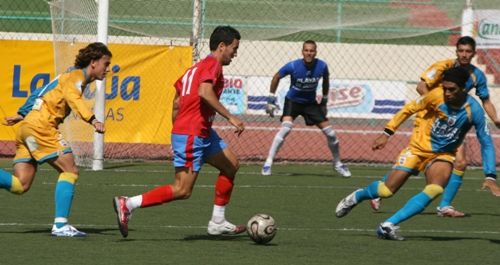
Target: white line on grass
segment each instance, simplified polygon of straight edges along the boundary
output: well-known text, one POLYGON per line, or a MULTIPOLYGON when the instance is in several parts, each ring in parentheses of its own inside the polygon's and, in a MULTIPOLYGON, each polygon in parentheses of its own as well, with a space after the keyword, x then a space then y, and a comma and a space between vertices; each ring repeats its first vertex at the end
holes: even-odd
MULTIPOLYGON (((314 185, 235 185, 235 188, 240 189, 308 189, 347 190, 352 190, 356 188, 356 186, 349 186, 327 185, 316 186, 314 185)), ((125 187, 150 187, 152 188, 160 186, 165 184, 120 184, 108 183, 104 184, 82 183, 80 182, 76 185, 81 186, 94 186, 125 187)), ((216 187, 213 185, 205 185, 201 184, 199 185, 195 185, 195 188, 209 189, 213 189, 216 187)), ((462 192, 468 191, 469 192, 485 192, 485 190, 479 189, 474 189, 460 188, 462 192)), ((421 191, 424 187, 418 187, 414 188, 410 187, 404 187, 400 189, 403 190, 421 191)), ((43 181, 41 185, 55 185, 55 182, 47 182, 43 181)))
MULTIPOLYGON (((117 172, 138 173, 142 174, 149 173, 160 173, 169 174, 173 175, 174 173, 168 170, 146 170, 140 169, 142 170, 128 169, 103 169, 102 172, 117 172)), ((282 176, 301 175, 307 175, 307 173, 300 172, 296 173, 273 173, 273 176, 262 176, 264 178, 270 178, 282 176)), ((382 179, 383 175, 355 175, 350 178, 363 179, 382 179)), ((240 171, 237 175, 256 175, 261 176, 261 172, 253 171, 240 171)), ((462 180, 466 181, 473 180, 483 180, 484 177, 479 176, 477 177, 467 176, 462 180)), ((212 174, 216 175, 219 174, 219 171, 209 170, 203 170, 202 173, 205 174, 212 174)), ((424 177, 419 175, 420 176, 411 176, 411 179, 424 179, 424 177)), ((47 168, 43 168, 39 171, 54 171, 53 169, 47 168)), ((314 174, 316 175, 324 173, 325 174, 329 173, 325 171, 326 172, 321 172, 314 174)), ((83 171, 90 171, 95 172, 95 171, 89 169, 83 171)), ((333 174, 335 173, 332 173, 332 178, 337 178, 333 174)), ((4 168, 4 170, 9 170, 8 168, 4 168)), ((140 186, 142 184, 136 184, 140 186)))
MULTIPOLYGON (((500 231, 476 230, 464 231, 466 230, 448 230, 426 229, 400 229, 400 231, 411 233, 430 233, 437 234, 441 233, 452 234, 500 234, 500 231)), ((329 228, 285 227, 279 227, 279 230, 288 231, 317 231, 340 232, 374 232, 376 229, 356 228, 329 228)), ((149 225, 134 225, 134 229, 138 230, 143 229, 148 229, 152 228, 156 229, 160 228, 171 229, 206 229, 206 226, 192 225, 184 225, 180 226, 176 225, 161 225, 157 226, 149 225)), ((47 231, 53 224, 30 223, 0 223, 0 227, 47 227, 47 231)), ((72 224, 77 227, 90 228, 114 228, 119 229, 114 225, 83 224, 72 224)))

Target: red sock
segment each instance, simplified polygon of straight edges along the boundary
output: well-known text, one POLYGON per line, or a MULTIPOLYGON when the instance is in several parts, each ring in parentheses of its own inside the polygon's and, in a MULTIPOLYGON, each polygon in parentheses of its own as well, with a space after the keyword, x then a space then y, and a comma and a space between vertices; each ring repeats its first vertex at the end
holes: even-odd
POLYGON ((229 203, 230 198, 233 187, 234 183, 233 185, 234 180, 233 179, 228 177, 221 174, 220 174, 216 182, 215 187, 215 195, 214 204, 216 205, 223 206, 229 203))
POLYGON ((173 200, 173 191, 171 185, 165 185, 156 188, 147 192, 142 194, 142 201, 141 208, 149 207, 152 206, 157 205, 168 202, 173 200))

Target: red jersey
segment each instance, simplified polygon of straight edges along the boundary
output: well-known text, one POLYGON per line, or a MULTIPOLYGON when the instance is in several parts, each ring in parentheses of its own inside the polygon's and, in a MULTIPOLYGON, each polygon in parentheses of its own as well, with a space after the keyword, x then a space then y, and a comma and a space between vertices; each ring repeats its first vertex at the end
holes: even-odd
POLYGON ((210 55, 191 67, 177 80, 174 86, 179 96, 179 108, 173 126, 172 133, 193 135, 203 137, 209 137, 209 131, 211 127, 216 113, 210 106, 203 102, 198 93, 200 85, 204 82, 211 82, 215 93, 218 99, 222 93, 224 82, 222 66, 213 56, 210 55))

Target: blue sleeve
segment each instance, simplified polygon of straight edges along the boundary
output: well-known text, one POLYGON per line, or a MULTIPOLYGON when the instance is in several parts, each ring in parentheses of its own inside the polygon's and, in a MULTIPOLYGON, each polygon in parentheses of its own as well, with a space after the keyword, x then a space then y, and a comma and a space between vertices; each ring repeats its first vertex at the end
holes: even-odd
POLYGON ((473 122, 476 132, 476 134, 481 146, 481 151, 483 170, 484 174, 488 177, 492 177, 496 178, 496 157, 494 144, 488 129, 485 117, 485 113, 479 105, 480 104, 475 104, 472 109, 473 118, 473 122))
POLYGON ((291 61, 283 66, 278 72, 281 78, 282 78, 288 75, 293 73, 293 69, 294 69, 293 65, 294 61, 291 61))
POLYGON ((18 109, 17 113, 23 116, 24 117, 31 111, 35 101, 38 97, 42 89, 35 89, 27 99, 25 103, 18 109))
POLYGON ((487 80, 486 77, 483 72, 477 69, 474 72, 474 74, 476 78, 475 86, 476 90, 475 93, 480 99, 484 100, 489 98, 489 92, 487 84, 487 80))

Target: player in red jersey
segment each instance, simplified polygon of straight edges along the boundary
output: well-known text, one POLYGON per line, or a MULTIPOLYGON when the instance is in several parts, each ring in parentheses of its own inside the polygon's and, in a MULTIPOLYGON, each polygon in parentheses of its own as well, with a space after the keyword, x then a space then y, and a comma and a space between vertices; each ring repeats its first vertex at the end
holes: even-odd
POLYGON ((218 101, 223 90, 223 66, 230 64, 232 58, 236 56, 239 45, 240 35, 237 30, 229 26, 218 26, 210 36, 210 46, 211 54, 187 70, 184 74, 175 84, 176 94, 173 105, 172 147, 174 155, 175 179, 172 184, 161 186, 137 196, 130 197, 120 196, 114 198, 113 202, 122 236, 127 238, 128 232, 128 224, 132 211, 138 208, 144 208, 165 203, 171 201, 189 198, 202 165, 205 162, 220 170, 215 186, 215 197, 212 217, 208 224, 208 234, 212 235, 231 234, 238 234, 246 231, 245 225, 235 225, 225 220, 225 207, 229 202, 233 187, 233 183, 239 164, 237 157, 211 127, 216 113, 227 119, 229 123, 235 127, 238 137, 244 130, 244 123, 237 117, 233 115, 218 101))

